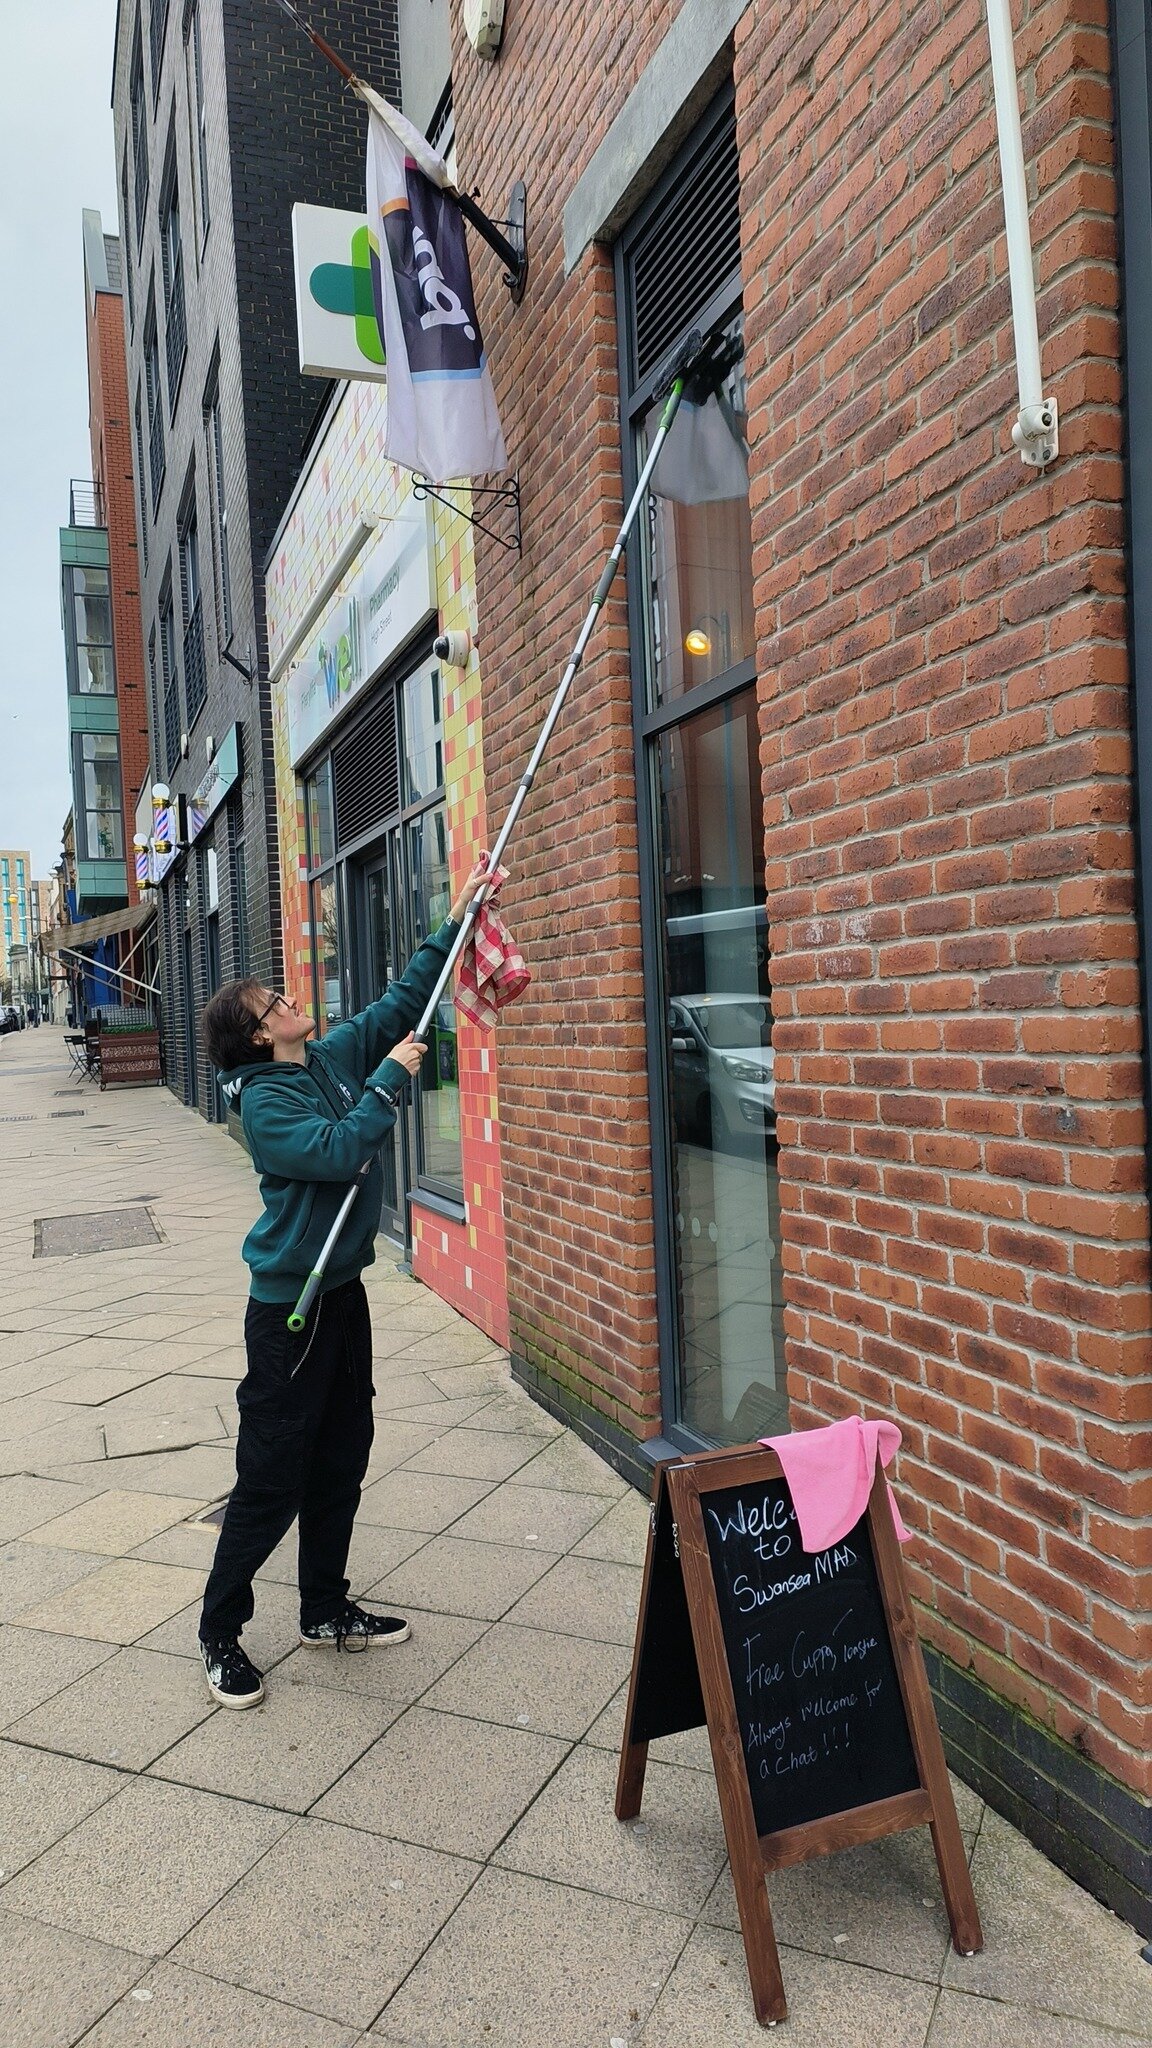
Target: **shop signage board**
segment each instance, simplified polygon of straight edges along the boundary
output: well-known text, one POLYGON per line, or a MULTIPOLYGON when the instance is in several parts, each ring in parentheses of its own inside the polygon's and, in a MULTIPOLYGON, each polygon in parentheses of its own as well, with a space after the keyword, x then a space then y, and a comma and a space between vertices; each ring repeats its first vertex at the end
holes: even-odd
POLYGON ((366 214, 299 203, 292 208, 292 223, 300 370, 304 375, 386 382, 384 351, 376 314, 372 275, 372 253, 366 214))
POLYGON ((400 516, 387 522, 356 572, 307 643, 301 659, 287 678, 286 697, 292 763, 296 765, 346 710, 355 697, 436 611, 433 509, 430 502, 408 499, 400 516))
POLYGON ((239 778, 241 771, 241 729, 238 723, 232 726, 217 748, 204 777, 188 800, 188 836, 191 844, 204 829, 239 778))
POLYGON ((763 2026, 786 2018, 787 2006, 764 1877, 767 1872, 920 1825, 930 1825, 954 1946, 966 1955, 982 1948, 982 1933, 884 1480, 878 1469, 865 1514, 838 1545, 817 1555, 805 1552, 780 1461, 766 1446, 750 1446, 674 1461, 658 1468, 617 1786, 616 1815, 622 1822, 639 1814, 649 1741, 703 1724, 708 1728, 756 2015, 763 2026))

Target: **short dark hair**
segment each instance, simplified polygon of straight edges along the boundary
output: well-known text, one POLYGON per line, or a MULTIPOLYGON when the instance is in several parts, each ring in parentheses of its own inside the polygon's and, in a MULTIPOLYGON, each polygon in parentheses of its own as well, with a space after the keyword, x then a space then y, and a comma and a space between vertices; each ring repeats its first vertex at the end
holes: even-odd
POLYGON ((223 1073, 247 1064, 272 1059, 272 1046, 256 1043, 257 1011, 250 999, 263 993, 264 983, 253 977, 246 977, 226 983, 211 996, 202 1013, 200 1032, 212 1065, 223 1073))

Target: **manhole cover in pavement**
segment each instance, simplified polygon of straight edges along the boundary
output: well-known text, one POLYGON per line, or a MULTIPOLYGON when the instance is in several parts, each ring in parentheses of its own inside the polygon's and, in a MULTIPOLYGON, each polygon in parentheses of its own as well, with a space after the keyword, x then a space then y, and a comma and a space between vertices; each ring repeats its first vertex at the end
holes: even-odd
POLYGON ((163 1240, 147 1208, 134 1207, 35 1219, 35 1257, 77 1255, 152 1244, 163 1240))

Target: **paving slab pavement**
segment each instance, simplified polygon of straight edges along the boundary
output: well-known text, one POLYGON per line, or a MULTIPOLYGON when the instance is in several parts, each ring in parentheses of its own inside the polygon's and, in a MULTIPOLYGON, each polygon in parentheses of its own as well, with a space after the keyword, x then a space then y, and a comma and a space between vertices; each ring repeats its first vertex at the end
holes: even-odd
MULTIPOLYGON (((246 1156, 163 1090, 108 1091, 74 1083, 74 1118, 52 1118, 70 1074, 60 1031, 46 1027, 0 1040, 0 1119, 0 1169, 0 2045, 14 2048, 202 2048, 219 2040, 264 2048, 743 2048, 765 2038, 753 2017, 706 1738, 698 1731, 655 1744, 641 1821, 617 1825, 611 1796, 647 1522, 646 1506, 606 1465, 512 1384, 503 1353, 384 1255, 367 1277, 376 1330, 377 1438, 351 1559, 354 1590, 411 1612, 413 1638, 395 1650, 351 1656, 299 1647, 292 1534, 262 1571, 246 1645, 268 1674, 265 1706, 240 1716, 213 1707, 196 1664, 197 1603, 216 1533, 203 1518, 230 1484, 246 1280, 238 1248, 257 1206, 246 1156), (37 1219, 143 1206, 159 1232, 148 1244, 61 1257, 34 1257, 37 1219)), ((980 1958, 954 1955, 923 1831, 778 1874, 770 1886, 791 2012, 781 2038, 799 2048, 1123 2048, 1152 2043, 1152 1975, 1135 1936, 960 1785, 957 1804, 988 1940, 980 1958)))

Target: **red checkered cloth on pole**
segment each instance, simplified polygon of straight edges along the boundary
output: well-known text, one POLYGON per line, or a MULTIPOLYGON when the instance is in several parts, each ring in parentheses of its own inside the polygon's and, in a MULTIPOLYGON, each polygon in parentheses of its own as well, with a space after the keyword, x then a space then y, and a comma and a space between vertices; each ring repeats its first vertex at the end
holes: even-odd
POLYGON ((522 995, 532 979, 521 952, 497 909, 499 892, 509 872, 501 867, 492 872, 490 892, 486 895, 461 956, 455 999, 458 1010, 475 1024, 488 1028, 495 1023, 499 1011, 522 995))

